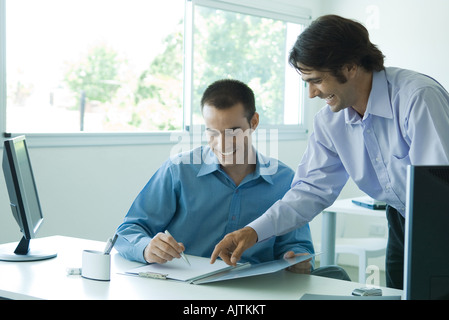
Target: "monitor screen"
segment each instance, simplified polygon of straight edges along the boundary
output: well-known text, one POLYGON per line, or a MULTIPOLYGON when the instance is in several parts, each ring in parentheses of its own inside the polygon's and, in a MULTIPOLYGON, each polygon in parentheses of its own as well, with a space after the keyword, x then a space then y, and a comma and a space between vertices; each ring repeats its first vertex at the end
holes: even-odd
POLYGON ((11 211, 23 235, 22 239, 13 254, 0 250, 0 260, 37 260, 50 258, 55 256, 55 253, 49 256, 45 253, 35 251, 31 252, 29 248, 30 239, 35 238, 37 232, 43 221, 43 217, 36 186, 25 137, 21 136, 11 139, 5 140, 4 144, 2 165, 6 184, 10 200, 11 211))
POLYGON ((17 138, 5 141, 3 160, 3 169, 10 199, 11 210, 22 232, 27 239, 33 239, 43 219, 40 203, 29 156, 25 138, 22 136, 17 138))
POLYGON ((405 232, 404 294, 406 299, 449 299, 449 166, 409 166, 407 181, 407 202, 405 232))

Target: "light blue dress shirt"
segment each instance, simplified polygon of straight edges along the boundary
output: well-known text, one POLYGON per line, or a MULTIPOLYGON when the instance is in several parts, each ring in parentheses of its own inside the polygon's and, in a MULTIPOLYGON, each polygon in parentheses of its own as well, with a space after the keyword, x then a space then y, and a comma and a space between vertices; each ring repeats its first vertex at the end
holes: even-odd
POLYGON ((261 217, 249 225, 257 231, 259 241, 290 231, 312 220, 314 216, 332 204, 338 196, 350 176, 360 189, 373 198, 385 202, 398 210, 405 217, 407 165, 449 165, 449 93, 432 78, 412 71, 396 68, 387 68, 373 74, 372 88, 363 118, 351 107, 335 113, 326 105, 314 118, 314 131, 309 140, 307 149, 299 165, 290 191, 261 217))
MULTIPOLYGON (((185 253, 209 258, 215 246, 227 233, 240 229, 258 217, 289 190, 294 174, 293 170, 277 160, 266 157, 258 153, 255 173, 247 175, 238 187, 222 169, 217 159, 209 147, 201 147, 167 160, 151 178, 133 203, 123 222, 118 228, 118 237, 115 247, 125 258, 145 263, 143 253, 146 246, 157 233, 168 230, 177 241, 183 243, 186 249, 185 253)), ((258 263, 280 258, 289 250, 299 253, 314 253, 309 226, 305 226, 279 237, 274 237, 247 250, 242 257, 242 262, 258 263)))

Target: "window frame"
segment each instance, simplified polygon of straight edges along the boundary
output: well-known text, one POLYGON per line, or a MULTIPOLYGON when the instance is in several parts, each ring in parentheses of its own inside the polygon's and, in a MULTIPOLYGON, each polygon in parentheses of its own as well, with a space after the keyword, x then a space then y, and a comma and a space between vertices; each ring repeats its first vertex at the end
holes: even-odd
MULTIPOLYGON (((311 10, 297 5, 290 1, 286 0, 274 3, 268 0, 185 0, 184 41, 184 51, 183 116, 183 131, 126 132, 112 132, 94 133, 86 132, 60 133, 6 132, 7 115, 6 108, 7 99, 6 84, 6 0, 0 0, 0 130, 3 138, 8 138, 26 134, 30 147, 58 147, 81 146, 108 146, 131 145, 175 144, 173 137, 185 135, 186 131, 192 136, 195 130, 190 130, 192 121, 192 89, 193 77, 192 73, 193 57, 193 40, 194 6, 198 5, 248 14, 307 25, 311 22, 311 10), (293 16, 291 12, 297 12, 293 16)), ((277 129, 279 141, 292 140, 302 140, 307 138, 306 112, 309 100, 304 98, 302 102, 303 106, 300 116, 302 123, 298 125, 266 125, 262 124, 258 127, 265 130, 277 129)))

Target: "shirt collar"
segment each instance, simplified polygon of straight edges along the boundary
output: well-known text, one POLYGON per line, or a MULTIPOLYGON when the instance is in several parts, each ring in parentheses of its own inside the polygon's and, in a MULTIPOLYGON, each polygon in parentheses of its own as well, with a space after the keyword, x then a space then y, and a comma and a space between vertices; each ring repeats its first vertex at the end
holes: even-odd
MULTIPOLYGON (((267 183, 274 184, 270 173, 273 170, 270 170, 271 166, 276 165, 272 161, 277 161, 260 154, 257 150, 253 149, 256 153, 256 170, 250 175, 252 176, 250 180, 253 180, 261 176, 267 183)), ((222 171, 219 162, 217 158, 209 146, 203 147, 203 160, 199 171, 197 177, 203 176, 212 173, 216 171, 222 171)))
POLYGON ((271 184, 273 184, 272 176, 273 172, 272 173, 273 170, 277 171, 278 160, 267 157, 256 151, 257 153, 257 158, 256 169, 254 173, 258 175, 256 176, 261 176, 265 181, 271 184))
POLYGON ((197 175, 197 177, 203 176, 211 173, 215 171, 219 171, 220 167, 218 160, 215 155, 210 148, 210 147, 207 146, 202 148, 202 152, 201 167, 197 175))
MULTIPOLYGON (((373 76, 372 87, 368 101, 367 105, 367 109, 365 113, 364 118, 365 119, 371 114, 377 116, 389 119, 393 117, 392 109, 389 94, 388 86, 388 82, 386 76, 385 70, 378 72, 373 72, 373 76)), ((353 108, 347 108, 344 110, 345 114, 345 120, 347 124, 354 124, 358 123, 362 120, 358 114, 353 108)))

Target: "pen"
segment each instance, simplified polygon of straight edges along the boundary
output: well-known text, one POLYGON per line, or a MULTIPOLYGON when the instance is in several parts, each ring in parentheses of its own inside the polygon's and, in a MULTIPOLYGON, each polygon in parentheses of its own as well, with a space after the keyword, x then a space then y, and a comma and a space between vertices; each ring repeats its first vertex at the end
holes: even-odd
POLYGON ((111 251, 117 239, 118 235, 117 233, 112 237, 114 238, 109 238, 107 242, 106 246, 104 250, 104 254, 106 255, 110 254, 111 251))
MULTIPOLYGON (((180 253, 180 254, 184 261, 190 266, 191 266, 191 265, 187 258, 183 252, 180 253)), ((171 235, 167 229, 165 232, 166 235, 171 236, 171 235)))

